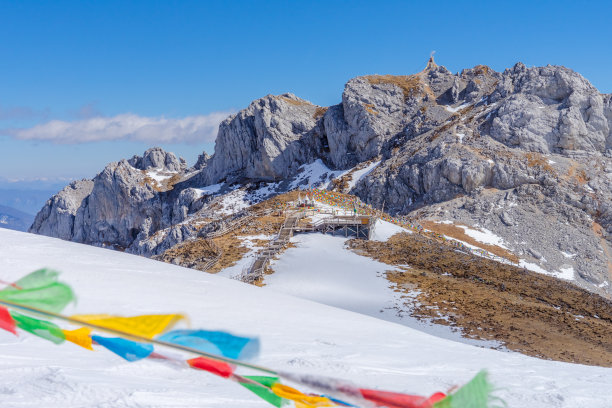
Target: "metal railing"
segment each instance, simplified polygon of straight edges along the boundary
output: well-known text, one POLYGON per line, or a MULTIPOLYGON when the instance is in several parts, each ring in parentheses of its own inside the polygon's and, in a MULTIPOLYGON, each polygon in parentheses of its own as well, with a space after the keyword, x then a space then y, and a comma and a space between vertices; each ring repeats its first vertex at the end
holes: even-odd
POLYGON ((206 271, 210 269, 220 260, 223 255, 223 251, 212 239, 225 235, 239 228, 255 218, 271 214, 275 210, 271 209, 266 209, 256 212, 249 212, 244 216, 227 223, 220 229, 207 234, 201 238, 205 239, 216 254, 215 257, 205 263, 201 270, 206 271))

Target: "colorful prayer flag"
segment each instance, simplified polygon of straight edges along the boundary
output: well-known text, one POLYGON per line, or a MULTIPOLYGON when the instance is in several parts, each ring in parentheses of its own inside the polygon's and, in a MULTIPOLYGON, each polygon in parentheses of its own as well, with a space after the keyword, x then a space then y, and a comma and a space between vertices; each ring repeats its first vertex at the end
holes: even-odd
POLYGON ((195 359, 186 360, 191 367, 206 371, 224 378, 229 378, 233 373, 235 369, 233 366, 228 363, 207 358, 203 357, 193 358, 195 359))
POLYGON ((71 302, 75 300, 74 294, 71 288, 67 285, 57 281, 58 272, 53 271, 46 269, 42 269, 32 273, 14 283, 19 289, 13 286, 0 290, 0 300, 5 300, 22 305, 36 308, 56 313, 60 312, 71 302))
POLYGON ((15 322, 6 308, 0 306, 0 329, 3 329, 17 335, 15 322))
POLYGON ((158 337, 158 340, 193 348, 203 352, 222 356, 234 359, 247 359, 257 357, 260 347, 258 338, 251 338, 235 336, 226 332, 198 330, 175 330, 158 337))
POLYGON ((279 408, 283 405, 283 399, 277 395, 270 389, 274 384, 279 382, 279 377, 261 376, 245 376, 243 377, 261 384, 266 387, 261 387, 251 384, 240 382, 240 386, 241 385, 271 404, 279 408))
POLYGON ((15 322, 17 327, 25 331, 27 331, 37 336, 50 341, 56 344, 62 344, 65 340, 65 336, 62 330, 56 325, 50 322, 37 319, 12 311, 10 313, 15 322))
POLYGON ((98 315, 75 315, 71 317, 84 322, 138 336, 145 337, 151 339, 175 324, 181 319, 185 319, 185 315, 177 314, 153 315, 144 315, 128 317, 115 316, 104 314, 98 315))
POLYGON ((404 394, 392 392, 366 389, 360 389, 362 396, 369 401, 380 407, 397 408, 432 408, 435 402, 445 399, 446 395, 442 393, 436 393, 429 398, 421 396, 404 394))
POLYGON ((148 357, 153 352, 154 348, 152 344, 141 343, 123 339, 124 338, 109 338, 96 335, 92 335, 91 337, 93 341, 128 361, 133 362, 148 357))
POLYGON ((13 288, 21 290, 24 289, 31 289, 46 286, 56 282, 59 275, 59 272, 49 269, 44 268, 35 271, 21 278, 12 285, 13 288))
POLYGON ((336 406, 336 404, 326 397, 307 395, 291 387, 276 382, 271 388, 273 393, 282 398, 290 400, 295 402, 296 408, 307 408, 330 407, 336 406))
POLYGON ((481 371, 469 382, 452 394, 433 405, 434 408, 461 408, 465 407, 474 408, 489 408, 492 400, 496 399, 503 403, 499 398, 492 397, 493 387, 488 380, 486 371, 481 371))
POLYGON ((74 330, 63 330, 64 335, 67 341, 69 341, 82 347, 93 351, 91 333, 91 329, 87 328, 81 328, 74 330))

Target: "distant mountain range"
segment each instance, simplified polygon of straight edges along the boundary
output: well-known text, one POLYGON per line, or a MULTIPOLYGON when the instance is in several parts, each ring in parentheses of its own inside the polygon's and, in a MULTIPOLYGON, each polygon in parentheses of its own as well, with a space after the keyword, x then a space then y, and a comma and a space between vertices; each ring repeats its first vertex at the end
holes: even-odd
POLYGON ((0 205, 10 207, 29 214, 35 214, 39 212, 48 199, 62 189, 71 179, 35 179, 13 180, 0 176, 0 205))
POLYGON ((13 208, 2 205, 0 205, 0 228, 4 228, 21 231, 27 231, 34 219, 33 215, 17 210, 13 208))
POLYGON ((38 213, 49 198, 63 188, 66 180, 39 180, 9 181, 0 177, 0 227, 23 231, 27 231, 34 219, 34 214, 38 213))

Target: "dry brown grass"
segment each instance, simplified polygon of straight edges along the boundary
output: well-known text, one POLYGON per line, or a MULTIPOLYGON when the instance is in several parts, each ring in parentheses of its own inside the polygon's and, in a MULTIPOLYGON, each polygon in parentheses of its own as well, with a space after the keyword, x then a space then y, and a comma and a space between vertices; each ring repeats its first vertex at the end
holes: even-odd
MULTIPOLYGON (((275 216, 271 215, 257 218, 250 223, 246 224, 236 231, 212 239, 213 245, 211 245, 209 240, 203 239, 199 239, 195 241, 190 241, 167 250, 163 255, 157 258, 166 262, 176 262, 184 266, 202 270, 206 263, 217 256, 221 253, 219 260, 209 269, 205 271, 211 273, 216 273, 228 267, 235 265, 249 250, 245 245, 241 238, 259 234, 273 235, 277 233, 283 221, 283 217, 275 216)), ((263 248, 268 245, 268 241, 260 239, 250 240, 256 248, 263 248)))
POLYGON ((263 234, 269 235, 273 235, 277 233, 282 225, 285 217, 277 214, 265 215, 267 216, 258 217, 236 230, 236 234, 240 236, 247 236, 263 234))
MULTIPOLYGON (((332 190, 336 192, 344 193, 346 194, 349 189, 349 183, 352 179, 355 171, 361 170, 365 168, 374 162, 377 159, 375 158, 362 163, 358 165, 352 170, 346 174, 341 177, 333 179, 331 182, 332 186, 332 190)), ((351 197, 353 198, 355 197, 347 193, 347 197, 351 197)))
MULTIPOLYGON (((232 232, 212 240, 222 249, 223 253, 219 261, 207 272, 215 273, 221 270, 234 265, 249 251, 243 242, 241 238, 260 234, 271 235, 273 236, 277 234, 284 220, 283 216, 273 214, 256 218, 232 232)), ((263 248, 268 245, 268 241, 261 239, 250 240, 256 248, 263 248)))
POLYGON ((609 335, 612 331, 612 302, 571 284, 558 279, 469 254, 455 252, 453 247, 418 234, 398 234, 386 242, 352 240, 348 243, 356 252, 397 267, 410 265, 401 272, 388 272, 387 277, 397 292, 406 294, 405 301, 412 309, 413 316, 460 328, 465 337, 499 341, 511 350, 538 357, 576 363, 612 367, 612 339, 609 335), (409 292, 419 291, 416 300, 411 302, 409 292))
POLYGON ((600 240, 600 244, 605 255, 607 260, 607 266, 608 276, 611 281, 612 279, 612 254, 609 249, 608 245, 608 241, 605 239, 603 227, 597 222, 593 221, 592 226, 592 231, 598 236, 600 240))
POLYGON ((212 245, 210 241, 203 239, 196 240, 187 242, 181 245, 178 245, 165 251, 162 255, 155 257, 156 259, 170 263, 176 263, 183 266, 202 270, 208 261, 218 255, 217 249, 212 245))
POLYGON ((387 75, 372 75, 364 77, 373 85, 390 84, 397 86, 402 90, 405 99, 411 97, 424 96, 426 95, 435 100, 435 96, 429 86, 425 84, 421 77, 418 75, 401 76, 387 75))
POLYGON ((352 176, 347 174, 339 178, 336 178, 332 180, 331 181, 332 186, 332 190, 336 192, 346 192, 347 189, 348 191, 349 185, 349 180, 350 180, 352 176))
POLYGON ((181 176, 179 173, 175 173, 177 174, 172 175, 169 179, 164 182, 166 191, 174 188, 174 185, 181 181, 181 176))
POLYGON ((279 98, 288 103, 295 106, 313 106, 312 104, 306 101, 302 100, 295 100, 284 96, 280 96, 279 98))
POLYGON ((173 189, 175 184, 181 181, 181 175, 178 173, 174 174, 166 180, 159 182, 148 176, 146 170, 140 170, 144 177, 143 181, 139 184, 142 186, 148 185, 156 191, 159 192, 167 191, 173 189))
MULTIPOLYGON (((459 110, 458 115, 460 117, 466 115, 474 110, 475 105, 473 104, 459 110)), ((473 116, 465 119, 467 121, 471 121, 473 118, 473 116)))
POLYGON ((577 164, 573 163, 569 168, 567 177, 572 181, 573 181, 578 184, 583 186, 584 185, 590 180, 587 175, 585 170, 583 168, 579 168, 577 164))
POLYGON ((328 108, 329 107, 323 107, 317 106, 313 115, 313 119, 317 119, 323 116, 327 112, 328 108))
POLYGON ((527 165, 530 167, 538 167, 545 171, 551 173, 555 173, 554 168, 549 164, 547 159, 539 153, 534 152, 530 152, 525 154, 527 161, 527 165))
POLYGON ((459 114, 454 114, 454 115, 450 117, 448 122, 447 122, 435 129, 431 135, 430 140, 431 141, 435 140, 436 139, 445 132, 451 128, 456 125, 459 118, 459 114))
POLYGON ((478 75, 489 75, 491 72, 491 68, 485 65, 476 65, 473 69, 475 74, 478 75))
POLYGON ((277 206, 287 204, 288 202, 297 200, 299 194, 304 195, 302 192, 295 190, 289 192, 277 195, 269 199, 256 204, 250 208, 254 211, 260 211, 271 208, 276 208, 277 206))
MULTIPOLYGON (((155 258, 170 263, 176 263, 183 266, 203 270, 204 266, 221 252, 221 256, 216 264, 205 272, 216 273, 225 268, 235 265, 248 251, 241 238, 260 234, 275 235, 284 221, 284 216, 277 214, 272 214, 254 218, 237 229, 226 234, 212 239, 213 246, 207 239, 200 239, 175 246, 155 258)), ((290 192, 273 198, 252 207, 254 211, 272 208, 277 204, 295 200, 299 192, 290 192)), ((269 244, 267 240, 256 239, 252 241, 255 247, 262 248, 269 244)))
MULTIPOLYGON (((154 191, 160 192, 164 191, 161 187, 158 182, 150 177, 145 175, 143 181, 139 183, 139 185, 144 187, 146 185, 150 186, 154 191)), ((145 173, 144 170, 143 173, 145 173)))
POLYGON ((375 105, 373 104, 363 103, 364 107, 367 112, 374 115, 379 115, 379 112, 374 109, 375 105))
POLYGON ((222 256, 220 258, 207 272, 212 273, 216 273, 226 268, 234 265, 248 252, 248 248, 244 246, 242 241, 234 234, 230 233, 220 237, 214 238, 213 240, 217 246, 221 248, 222 252, 222 256))
POLYGON ((425 228, 439 234, 445 235, 449 237, 457 239, 480 248, 500 257, 504 258, 514 263, 518 263, 519 259, 516 255, 501 247, 480 242, 467 235, 464 229, 454 224, 443 224, 430 221, 418 221, 425 228))

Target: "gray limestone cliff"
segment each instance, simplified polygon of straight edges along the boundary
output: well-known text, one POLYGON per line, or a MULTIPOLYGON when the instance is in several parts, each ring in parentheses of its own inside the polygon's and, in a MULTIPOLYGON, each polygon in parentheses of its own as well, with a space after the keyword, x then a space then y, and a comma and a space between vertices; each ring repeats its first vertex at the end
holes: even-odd
POLYGON ((160 228, 163 222, 162 212, 162 198, 163 182, 158 182, 153 176, 162 180, 176 174, 180 174, 185 170, 186 164, 171 153, 166 152, 159 148, 148 149, 142 157, 136 156, 128 160, 111 163, 92 180, 84 180, 73 182, 49 200, 37 215, 29 231, 36 233, 84 243, 110 246, 123 249, 127 248, 135 241, 139 234, 148 234, 160 228))

